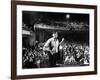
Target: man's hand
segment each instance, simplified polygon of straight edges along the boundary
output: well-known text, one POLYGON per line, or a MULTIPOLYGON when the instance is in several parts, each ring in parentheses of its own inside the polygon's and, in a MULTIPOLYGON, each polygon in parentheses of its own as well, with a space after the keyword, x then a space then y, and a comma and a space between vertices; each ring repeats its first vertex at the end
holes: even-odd
POLYGON ((61 41, 59 44, 60 45, 63 43, 64 39, 63 37, 61 41))
POLYGON ((65 41, 64 40, 64 39, 63 37, 61 42, 65 41))

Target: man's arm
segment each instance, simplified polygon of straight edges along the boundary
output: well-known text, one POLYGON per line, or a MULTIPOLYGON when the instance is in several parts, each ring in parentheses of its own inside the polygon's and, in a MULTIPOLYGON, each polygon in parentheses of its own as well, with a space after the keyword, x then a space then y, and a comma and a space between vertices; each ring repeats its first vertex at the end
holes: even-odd
POLYGON ((43 48, 44 51, 50 51, 49 45, 51 41, 51 39, 48 39, 43 48))
POLYGON ((62 40, 59 44, 59 45, 63 43, 64 42, 64 38, 62 38, 62 40))

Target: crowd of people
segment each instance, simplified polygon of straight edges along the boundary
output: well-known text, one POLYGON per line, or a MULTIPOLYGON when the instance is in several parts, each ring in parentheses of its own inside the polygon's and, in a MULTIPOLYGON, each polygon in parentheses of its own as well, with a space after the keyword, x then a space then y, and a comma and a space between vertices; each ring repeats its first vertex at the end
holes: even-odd
POLYGON ((71 65, 75 64, 84 65, 89 64, 89 58, 90 60, 89 53, 89 46, 85 44, 81 45, 83 44, 75 43, 67 43, 66 48, 64 50, 64 64, 73 64, 71 65))
MULTIPOLYGON (((89 65, 90 56, 89 53, 89 46, 85 44, 77 43, 69 42, 65 42, 63 46, 58 46, 60 47, 59 50, 59 56, 57 65, 58 63, 60 66, 64 66, 71 65, 69 66, 74 65, 80 65, 78 66, 83 65, 89 65)), ((43 47, 45 43, 37 43, 34 48, 23 48, 23 57, 22 55, 23 68, 37 68, 46 67, 50 67, 49 59, 49 55, 43 50, 43 47)))
POLYGON ((54 22, 49 23, 49 22, 45 24, 43 23, 39 24, 35 24, 35 25, 45 27, 45 26, 48 27, 63 28, 65 28, 67 30, 89 30, 89 25, 87 23, 79 22, 81 23, 75 22, 58 22, 52 23, 54 22))

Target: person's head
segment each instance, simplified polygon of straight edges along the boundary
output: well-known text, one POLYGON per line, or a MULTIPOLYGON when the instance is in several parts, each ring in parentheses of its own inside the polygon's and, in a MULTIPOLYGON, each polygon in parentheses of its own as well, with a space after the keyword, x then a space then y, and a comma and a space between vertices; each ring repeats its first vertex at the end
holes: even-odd
POLYGON ((57 32, 53 32, 52 34, 53 38, 57 38, 58 37, 58 33, 57 32))

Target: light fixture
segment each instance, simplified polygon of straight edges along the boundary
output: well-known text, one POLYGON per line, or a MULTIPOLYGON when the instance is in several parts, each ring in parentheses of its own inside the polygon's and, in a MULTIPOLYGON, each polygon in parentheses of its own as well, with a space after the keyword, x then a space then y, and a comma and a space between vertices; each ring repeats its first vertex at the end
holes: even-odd
POLYGON ((66 14, 66 19, 69 19, 70 18, 70 14, 66 14))

